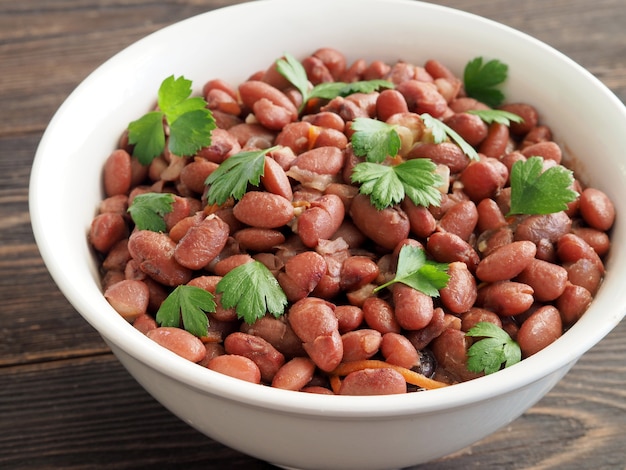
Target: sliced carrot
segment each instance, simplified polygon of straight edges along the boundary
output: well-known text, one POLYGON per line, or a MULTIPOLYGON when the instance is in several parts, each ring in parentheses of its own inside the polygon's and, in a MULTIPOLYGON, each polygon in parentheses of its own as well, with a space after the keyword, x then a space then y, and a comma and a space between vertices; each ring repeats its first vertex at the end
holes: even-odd
POLYGON ((321 127, 313 125, 312 124, 309 128, 308 133, 308 148, 309 150, 314 148, 316 142, 321 132, 321 127))
POLYGON ((353 372, 365 369, 373 369, 390 368, 395 370, 403 376, 407 383, 418 386, 425 389, 435 389, 448 386, 448 384, 431 379, 421 374, 405 368, 387 363, 383 361, 370 359, 343 363, 338 366, 335 370, 331 372, 331 376, 344 376, 352 372, 353 372))
POLYGON ((331 375, 329 378, 330 385, 332 390, 335 394, 339 394, 339 391, 341 387, 341 380, 338 375, 331 375))

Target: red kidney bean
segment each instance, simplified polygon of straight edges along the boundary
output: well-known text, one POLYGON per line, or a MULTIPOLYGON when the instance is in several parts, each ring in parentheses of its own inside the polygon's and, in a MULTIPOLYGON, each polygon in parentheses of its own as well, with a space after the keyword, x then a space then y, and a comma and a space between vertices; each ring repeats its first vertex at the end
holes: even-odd
POLYGON ((296 357, 285 363, 275 375, 271 385, 276 388, 295 391, 300 390, 310 382, 314 375, 316 364, 306 357, 296 357))
POLYGON ((476 206, 474 202, 466 200, 467 201, 460 201, 447 210, 439 222, 439 228, 447 232, 450 232, 455 234, 465 241, 468 241, 470 237, 473 233, 478 220, 478 214, 476 206))
POLYGON ((316 85, 333 81, 333 76, 321 59, 314 56, 309 56, 302 59, 302 65, 306 72, 307 77, 312 84, 316 85))
POLYGON ((174 257, 179 264, 193 270, 197 270, 207 266, 210 262, 216 258, 225 246, 229 235, 229 228, 227 224, 215 215, 211 214, 198 224, 191 227, 177 244, 174 251, 174 257))
POLYGON ((376 115, 379 120, 386 121, 393 115, 399 113, 405 113, 409 112, 407 103, 403 95, 398 90, 392 89, 385 89, 379 93, 376 103, 376 115))
POLYGON ((223 257, 223 258, 218 260, 212 265, 212 269, 214 273, 218 276, 225 276, 229 272, 237 267, 250 262, 255 261, 253 257, 246 253, 231 254, 233 255, 223 257))
POLYGON ((116 195, 126 194, 130 191, 132 180, 131 157, 128 152, 122 149, 117 149, 111 153, 105 162, 103 170, 103 178, 105 194, 110 197, 116 195))
POLYGON ((520 327, 517 336, 517 341, 522 351, 522 356, 527 357, 533 355, 552 343, 562 335, 562 323, 560 313, 554 306, 546 305, 538 309, 525 320, 520 327))
POLYGON ((139 316, 146 313, 148 307, 149 295, 149 291, 147 285, 141 281, 131 280, 123 280, 108 287, 104 292, 104 296, 111 305, 122 317, 131 322, 139 316))
POLYGON ((449 327, 449 315, 445 313, 443 309, 438 307, 433 310, 433 317, 430 323, 424 328, 420 330, 408 331, 403 333, 418 351, 421 351, 429 345, 432 340, 440 335, 445 329, 449 327))
POLYGON ((521 282, 528 285, 533 289, 535 299, 542 302, 552 301, 559 297, 563 292, 566 286, 568 275, 566 269, 559 265, 538 259, 533 259, 517 277, 517 281, 521 282))
POLYGON ((103 269, 107 271, 114 270, 123 271, 127 263, 131 258, 130 254, 128 251, 128 239, 123 239, 116 243, 110 250, 102 262, 103 269))
POLYGON ((281 196, 270 193, 258 191, 252 191, 246 193, 235 205, 233 209, 233 213, 236 218, 243 223, 254 227, 263 228, 277 228, 285 225, 294 217, 294 210, 290 201, 281 196))
POLYGON ((340 285, 343 290, 354 290, 372 282, 377 278, 380 273, 378 266, 370 257, 356 255, 358 256, 349 256, 341 265, 340 278, 340 285))
POLYGON ((310 203, 310 207, 297 217, 297 232, 304 245, 308 247, 314 247, 318 244, 320 239, 330 239, 340 226, 343 221, 345 213, 344 205, 340 197, 333 194, 327 194, 310 203))
POLYGON ((615 210, 612 202, 604 192, 594 188, 586 188, 580 196, 580 212, 586 223, 593 228, 598 230, 605 231, 611 228, 615 219, 615 210))
POLYGON ((502 327, 502 321, 498 315, 492 311, 477 307, 473 307, 461 315, 461 330, 465 332, 469 331, 472 328, 478 323, 483 322, 489 322, 494 324, 499 327, 502 327))
POLYGON ((242 323, 241 328, 242 332, 261 337, 271 344, 275 348, 280 352, 287 357, 302 356, 306 355, 302 346, 302 342, 296 335, 289 324, 284 317, 276 318, 270 315, 265 315, 252 324, 242 323))
POLYGON ((338 329, 338 323, 331 304, 320 299, 308 297, 298 301, 291 306, 288 313, 288 320, 296 335, 302 340, 304 349, 316 365, 322 370, 328 372, 334 370, 342 360, 343 354, 343 344, 338 329))
POLYGON ((156 281, 167 286, 177 286, 181 284, 185 284, 191 279, 192 271, 188 268, 181 265, 177 262, 174 256, 176 245, 166 234, 145 230, 140 230, 132 233, 129 239, 128 248, 131 255, 139 264, 140 269, 156 281))
POLYGON ((439 92, 433 83, 428 83, 415 80, 408 80, 397 85, 395 89, 403 95, 407 103, 409 110, 418 114, 427 113, 436 118, 443 116, 448 109, 447 101, 439 92))
POLYGON ((476 226, 477 231, 481 233, 490 230, 496 230, 506 225, 507 223, 504 216, 496 202, 492 199, 487 198, 480 201, 476 206, 478 217, 476 226))
POLYGON ((518 224, 515 230, 515 240, 528 240, 538 244, 541 240, 545 239, 553 243, 560 239, 564 235, 570 232, 572 221, 563 211, 544 215, 532 215, 525 218, 518 224))
POLYGON ((465 262, 470 272, 475 272, 477 266, 480 260, 479 256, 471 245, 453 233, 445 232, 435 232, 428 238, 427 245, 427 250, 436 261, 444 263, 451 263, 455 261, 465 262))
POLYGON ((509 141, 509 129, 506 125, 494 122, 489 127, 487 137, 483 140, 478 149, 479 153, 492 158, 500 158, 506 151, 509 141))
POLYGON ((331 128, 320 128, 317 136, 314 143, 313 148, 330 147, 335 147, 343 151, 348 145, 348 140, 345 134, 341 131, 336 130, 331 128))
POLYGON ((242 249, 260 252, 270 251, 276 246, 285 242, 285 236, 281 231, 274 229, 259 228, 253 227, 249 227, 236 231, 233 236, 242 249))
POLYGON ((333 48, 323 47, 316 50, 312 55, 313 56, 321 60, 331 74, 334 81, 338 81, 346 69, 346 57, 339 51, 333 48))
POLYGON ((468 371, 466 366, 467 360, 467 356, 468 340, 463 331, 447 328, 436 338, 431 342, 431 349, 439 367, 446 371, 447 373, 452 375, 452 380, 462 381, 466 381, 481 375, 468 371))
POLYGON ((564 325, 569 326, 573 324, 580 318, 590 305, 593 298, 591 294, 586 288, 569 283, 568 282, 562 294, 556 299, 555 304, 561 315, 562 319, 564 325))
POLYGON ((261 373, 259 368, 254 361, 244 356, 232 354, 224 354, 212 358, 207 364, 207 368, 226 375, 253 383, 259 384, 261 381, 261 373))
POLYGON ((534 291, 529 285, 518 282, 506 280, 488 284, 478 290, 477 304, 502 316, 511 316, 521 314, 530 308, 534 300, 533 295, 534 291))
POLYGON ((380 369, 365 369, 353 372, 347 375, 342 382, 339 392, 340 395, 357 395, 361 396, 372 395, 380 395, 401 394, 407 392, 406 383, 402 375, 394 369, 388 368, 382 368, 380 369))
POLYGON ((450 103, 450 107, 452 111, 457 113, 464 112, 471 110, 486 110, 491 109, 487 105, 472 98, 464 96, 458 96, 450 103))
POLYGON ((594 297, 603 279, 603 272, 598 263, 588 259, 582 258, 572 263, 565 263, 564 268, 567 273, 567 279, 573 284, 585 287, 594 297))
POLYGON ((463 185, 463 189, 472 201, 479 203, 482 199, 493 197, 499 190, 503 188, 507 180, 508 176, 506 169, 502 163, 492 159, 483 159, 478 161, 472 161, 462 172, 460 176, 460 181, 463 185))
POLYGON ((440 289, 440 297, 443 307, 450 312, 458 314, 468 311, 476 301, 477 295, 477 290, 476 281, 473 275, 468 269, 466 264, 461 262, 453 262, 449 264, 448 273, 450 277, 446 287, 440 289))
POLYGON ((296 301, 302 299, 312 292, 320 281, 322 277, 327 271, 327 264, 323 257, 317 253, 312 251, 305 251, 294 256, 287 260, 285 264, 284 272, 279 273, 278 280, 287 297, 291 301, 296 301))
POLYGON ((443 122, 455 131, 469 144, 474 147, 478 146, 487 136, 488 132, 488 125, 477 115, 471 114, 465 112, 461 113, 456 113, 445 119, 443 122))
POLYGON ((240 332, 235 332, 224 338, 224 347, 227 354, 233 354, 246 357, 254 362, 258 367, 261 373, 261 379, 267 383, 271 383, 276 373, 285 362, 284 355, 277 350, 268 342, 260 337, 240 332))
POLYGON ((344 162, 344 155, 342 151, 335 147, 319 147, 305 152, 298 155, 292 166, 296 168, 317 174, 332 175, 337 175, 342 169, 344 162))
POLYGON ((517 241, 498 248, 481 260, 476 269, 476 276, 481 280, 487 282, 494 282, 512 279, 524 270, 534 258, 536 251, 536 247, 534 243, 529 241, 517 241))
POLYGON ((121 215, 125 215, 127 211, 128 207, 128 196, 124 195, 118 195, 104 198, 98 208, 98 213, 116 213, 121 215))
POLYGON ((411 232, 420 238, 426 238, 432 234, 437 227, 437 221, 427 207, 415 205, 410 199, 406 198, 401 202, 401 207, 408 217, 411 232))
POLYGON ((399 207, 392 207, 381 210, 376 209, 370 202, 369 197, 365 195, 360 194, 354 197, 350 210, 350 214, 355 225, 372 240, 379 245, 387 249, 392 250, 402 240, 408 237, 410 228, 408 217, 399 207))
POLYGON ((253 108, 255 102, 263 98, 268 100, 275 105, 288 110, 293 121, 297 118, 298 112, 295 106, 283 92, 269 84, 258 80, 249 80, 239 85, 239 94, 243 104, 249 108, 253 108))
POLYGON ((433 298, 413 288, 401 283, 397 283, 392 286, 393 301, 395 318, 401 327, 408 330, 418 330, 427 326, 430 322, 433 316, 433 298))
POLYGON ((376 297, 367 297, 362 306, 362 309, 365 322, 369 327, 378 331, 383 334, 390 332, 400 333, 401 328, 395 316, 393 307, 386 300, 376 297))
POLYGON ((536 127, 538 123, 538 114, 536 109, 531 105, 524 103, 510 103, 501 105, 499 109, 512 113, 522 118, 522 122, 516 122, 512 121, 509 127, 512 134, 519 136, 526 135, 532 129, 536 127))
POLYGON ((555 142, 549 141, 539 142, 528 146, 521 150, 522 155, 527 158, 534 156, 538 156, 543 158, 545 160, 551 160, 556 163, 560 165, 562 158, 562 153, 561 149, 555 142))
POLYGON ((417 142, 410 150, 407 155, 407 159, 418 158, 430 158, 434 163, 449 166, 451 174, 459 173, 467 167, 469 160, 459 146, 449 142, 437 143, 425 143, 417 142))
POLYGON ((268 192, 279 195, 288 200, 293 199, 293 194, 290 182, 283 168, 272 158, 266 155, 265 159, 264 172, 260 180, 262 185, 268 192))
POLYGON ((260 124, 269 129, 272 130, 278 131, 293 120, 292 110, 276 104, 269 99, 265 98, 261 98, 254 103, 252 109, 260 124))
POLYGON ((572 233, 567 233, 558 239, 557 246, 557 257, 564 263, 572 263, 582 259, 586 259, 594 262, 602 274, 604 273, 604 267, 602 262, 598 255, 592 247, 580 237, 572 233))
POLYGON ((150 314, 144 313, 134 318, 133 322, 132 320, 133 327, 145 335, 149 331, 157 328, 158 326, 155 319, 150 314))
POLYGON ((578 236, 591 246, 597 254, 601 257, 605 256, 608 252, 610 247, 610 239, 607 233, 590 227, 572 227, 572 233, 578 236))
POLYGON ((215 311, 210 314, 218 321, 228 322, 237 320, 237 314, 235 308, 225 309, 221 302, 222 293, 216 293, 216 289, 217 285, 222 278, 222 276, 215 275, 213 276, 199 276, 192 279, 188 282, 188 285, 204 289, 213 294, 216 307, 215 311))
POLYGON ((514 241, 513 232, 510 226, 506 225, 496 230, 484 232, 480 234, 477 240, 477 248, 484 258, 500 247, 510 244, 514 241))
POLYGON ((202 194, 205 189, 205 182, 208 176, 218 167, 217 163, 199 158, 189 163, 181 170, 180 179, 183 184, 192 191, 198 194, 202 194))
POLYGON ((195 336, 183 329, 172 327, 159 327, 147 332, 146 336, 162 346, 182 357, 192 362, 200 362, 205 356, 206 350, 202 342, 195 336))
POLYGON ((411 342, 404 336, 397 333, 390 332, 383 335, 380 346, 380 350, 387 363, 410 369, 420 364, 420 356, 419 354, 411 342))
POLYGON ((368 359, 378 353, 382 340, 382 334, 376 330, 366 328, 347 332, 341 336, 343 345, 343 361, 348 362, 368 359))
POLYGON ((128 230, 125 219, 122 215, 114 213, 103 213, 95 216, 91 223, 88 237, 90 242, 94 248, 102 253, 108 253, 111 248, 117 243, 128 236, 128 230))

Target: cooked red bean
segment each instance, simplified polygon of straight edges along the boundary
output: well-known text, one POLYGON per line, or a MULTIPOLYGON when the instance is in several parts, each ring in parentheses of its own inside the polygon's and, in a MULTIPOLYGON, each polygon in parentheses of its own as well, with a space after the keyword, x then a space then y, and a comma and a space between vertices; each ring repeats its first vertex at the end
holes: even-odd
POLYGON ((517 341, 522 351, 523 358, 533 355, 553 342, 561 336, 562 332, 562 325, 560 313, 554 306, 547 305, 538 309, 523 322, 517 334, 517 341))
POLYGON ((562 152, 534 105, 522 102, 504 104, 501 108, 524 118, 521 123, 487 125, 469 110, 490 108, 463 93, 462 79, 434 58, 421 65, 399 60, 391 64, 379 60, 347 62, 347 57, 333 48, 320 48, 301 60, 311 84, 379 79, 392 81, 394 88, 303 103, 303 96, 279 73, 275 61, 235 87, 219 79, 209 79, 201 90, 219 127, 212 132, 212 143, 188 158, 164 152, 145 167, 129 154, 127 130, 120 139, 119 148, 108 155, 103 168, 104 196, 87 236, 101 263, 103 289, 108 302, 137 329, 200 364, 244 380, 286 389, 320 393, 376 394, 414 391, 394 369, 362 370, 341 378, 328 376, 340 363, 375 358, 453 383, 478 377, 466 369, 467 349, 473 341, 464 333, 483 320, 501 327, 523 346, 524 358, 547 346, 582 316, 601 285, 616 209, 602 190, 587 187, 576 177, 571 188, 581 195, 555 214, 507 216, 511 202, 510 171, 515 163, 531 156, 543 156, 545 169, 561 164, 562 152), (354 154, 352 122, 358 118, 375 118, 395 128, 401 147, 382 164, 396 165, 414 158, 429 158, 443 179, 440 204, 421 207, 407 199, 380 211, 352 180, 352 171, 364 158, 354 154), (235 267, 254 259, 266 265, 288 298, 287 314, 278 318, 269 313, 249 325, 233 309, 224 309, 215 285, 235 267), (173 288, 184 283, 214 293, 216 310, 208 313, 209 329, 201 341, 179 328, 173 336, 156 322, 155 314, 173 288), (221 205, 207 206, 207 178, 221 163, 241 150, 268 149, 260 184, 221 205), (425 250, 426 259, 448 264, 449 280, 436 300, 400 282, 376 293, 376 287, 395 278, 400 250, 407 244, 425 250), (174 195, 172 210, 164 216, 166 233, 137 230, 126 211, 136 195, 163 191, 174 195), (478 152, 480 158, 472 161, 453 139, 436 144, 420 113, 438 117, 478 152))
POLYGON ((261 373, 259 368, 256 363, 247 357, 233 354, 224 354, 212 358, 207 364, 207 368, 226 375, 246 381, 259 384, 261 381, 261 373))
POLYGON ((369 395, 380 395, 399 394, 406 393, 406 383, 402 375, 394 369, 388 368, 380 369, 364 369, 348 374, 342 382, 339 392, 340 395, 358 395, 362 396, 369 395))
POLYGON ((155 342, 184 358, 193 362, 200 362, 205 356, 206 350, 202 342, 195 336, 183 329, 172 327, 158 327, 147 332, 146 335, 155 342))

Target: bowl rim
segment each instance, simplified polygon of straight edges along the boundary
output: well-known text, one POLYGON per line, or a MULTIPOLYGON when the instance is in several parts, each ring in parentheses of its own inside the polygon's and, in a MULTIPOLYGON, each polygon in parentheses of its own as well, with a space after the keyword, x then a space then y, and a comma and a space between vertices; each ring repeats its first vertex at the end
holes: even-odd
MULTIPOLYGON (((64 124, 64 113, 74 105, 96 80, 98 76, 112 69, 128 55, 139 53, 153 42, 211 18, 226 18, 241 11, 251 14, 266 8, 294 8, 301 0, 259 0, 220 8, 193 16, 160 29, 133 43, 107 60, 82 81, 60 107, 51 120, 41 140, 33 163, 29 191, 29 201, 33 231, 42 257, 53 279, 74 307, 105 339, 152 368, 172 377, 204 393, 219 395, 227 399, 276 410, 303 414, 348 417, 385 417, 420 413, 465 406, 469 403, 486 400, 509 391, 525 387, 560 369, 571 367, 579 357, 609 333, 621 320, 626 312, 626 306, 615 312, 607 323, 595 326, 592 334, 580 335, 574 333, 586 327, 577 323, 556 342, 518 364, 494 374, 441 389, 398 396, 357 397, 316 395, 282 390, 251 384, 199 367, 158 346, 119 317, 115 321, 92 315, 92 311, 104 309, 115 313, 103 297, 97 302, 85 299, 72 285, 72 280, 64 271, 47 239, 45 223, 41 216, 48 197, 42 189, 52 135, 64 124), (524 374, 518 373, 522 367, 524 374)), ((605 85, 580 65, 550 46, 522 32, 495 21, 449 7, 409 0, 340 0, 345 4, 362 7, 384 4, 396 4, 423 12, 441 12, 466 18, 479 25, 519 38, 565 64, 571 70, 593 84, 606 102, 613 105, 626 123, 626 107, 605 85)), ((319 4, 331 5, 334 0, 319 0, 319 4)))

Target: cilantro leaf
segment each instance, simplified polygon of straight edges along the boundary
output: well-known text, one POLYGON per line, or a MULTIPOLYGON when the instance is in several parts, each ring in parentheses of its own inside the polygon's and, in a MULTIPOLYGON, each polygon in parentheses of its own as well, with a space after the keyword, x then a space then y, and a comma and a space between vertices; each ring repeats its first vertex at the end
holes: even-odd
POLYGON ((209 186, 207 197, 208 204, 216 204, 220 205, 224 203, 231 197, 239 200, 245 193, 249 183, 257 187, 260 183, 260 178, 264 175, 265 156, 267 154, 278 147, 272 147, 267 149, 251 151, 243 151, 233 155, 222 162, 218 168, 207 177, 205 184, 209 186))
POLYGON ((341 96, 346 96, 356 93, 370 93, 381 88, 393 88, 395 84, 386 80, 376 80, 360 81, 351 83, 337 82, 321 83, 315 86, 310 83, 306 71, 301 63, 291 54, 285 53, 283 58, 276 60, 277 71, 284 77, 299 91, 302 96, 302 102, 299 111, 302 111, 308 102, 313 98, 331 99, 341 96))
POLYGON ((508 72, 508 66, 496 59, 491 60, 483 64, 483 57, 477 57, 467 63, 464 72, 463 78, 465 90, 467 95, 492 107, 498 107, 504 100, 504 94, 496 87, 506 80, 508 72))
POLYGON ((395 166, 391 166, 369 162, 361 162, 355 166, 351 176, 352 182, 361 183, 359 190, 362 194, 369 195, 372 203, 377 209, 381 210, 399 203, 407 196, 417 205, 426 206, 432 205, 439 206, 441 198, 441 194, 437 187, 442 184, 441 176, 435 172, 436 166, 430 159, 412 159, 395 166))
POLYGON ((473 160, 478 160, 479 158, 478 154, 474 148, 469 144, 455 131, 440 120, 435 118, 426 112, 420 115, 426 127, 430 129, 435 143, 443 143, 448 137, 455 142, 468 157, 473 160))
POLYGON ((180 157, 193 155, 204 146, 211 145, 211 131, 217 126, 204 98, 198 97, 189 98, 192 92, 191 81, 181 77, 177 78, 170 76, 163 81, 158 91, 158 97, 157 101, 159 110, 150 112, 129 124, 128 129, 129 144, 134 145, 133 154, 143 165, 147 165, 165 149, 165 136, 164 121, 169 127, 168 149, 171 153, 180 157))
POLYGON ((466 333, 467 336, 484 338, 474 343, 468 350, 467 369, 472 372, 485 372, 485 374, 490 374, 496 372, 501 369, 502 366, 507 367, 521 361, 521 350, 518 344, 503 329, 492 323, 488 322, 479 322, 466 333))
POLYGON ((268 312, 277 318, 284 313, 287 302, 286 296, 275 278, 266 266, 256 260, 241 265, 228 272, 217 284, 216 292, 222 294, 221 301, 224 308, 235 308, 239 319, 243 318, 246 323, 251 324, 263 316, 268 312))
POLYGON ((157 312, 156 316, 156 320, 159 325, 164 326, 180 327, 181 319, 184 329, 198 337, 202 337, 208 335, 208 318, 205 312, 214 312, 216 307, 213 294, 201 288, 187 285, 179 285, 174 289, 162 303, 157 312))
POLYGON ((482 120, 488 124, 490 124, 494 122, 508 126, 510 126, 510 122, 521 123, 524 121, 522 117, 510 112, 502 110, 489 109, 481 110, 483 109, 478 109, 474 110, 468 110, 467 113, 479 116, 482 120))
POLYGON ((543 171, 543 157, 532 156, 525 161, 518 161, 512 167, 510 177, 511 183, 510 212, 506 215, 519 214, 547 214, 561 211, 567 209, 567 204, 575 200, 579 193, 571 189, 574 181, 572 171, 560 165, 551 167, 543 171))
POLYGON ((439 297, 439 289, 443 288, 447 285, 449 278, 448 271, 448 264, 444 263, 438 263, 427 259, 425 251, 421 248, 408 245, 404 245, 399 252, 396 275, 392 280, 375 288, 374 293, 394 283, 399 282, 403 283, 423 293, 432 297, 439 297))
POLYGON ((400 149, 401 145, 401 140, 394 126, 378 120, 369 118, 357 118, 353 120, 351 127, 354 132, 351 138, 352 147, 355 155, 361 157, 365 157, 367 161, 379 163, 385 160, 389 156, 394 157, 400 149))
POLYGON ((174 196, 169 193, 144 193, 134 197, 132 202, 128 209, 128 211, 137 229, 142 230, 148 230, 158 232, 164 232, 166 229, 166 224, 163 218, 165 214, 169 213, 173 210, 174 196))

